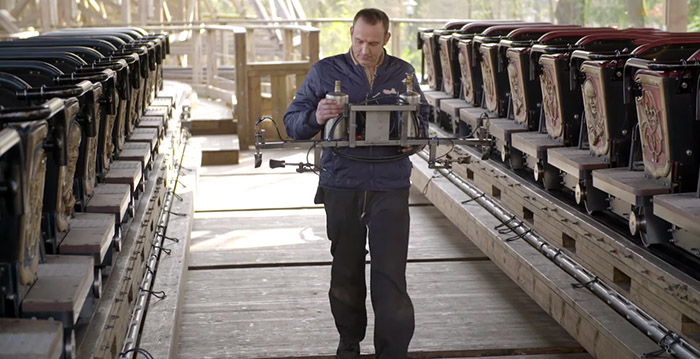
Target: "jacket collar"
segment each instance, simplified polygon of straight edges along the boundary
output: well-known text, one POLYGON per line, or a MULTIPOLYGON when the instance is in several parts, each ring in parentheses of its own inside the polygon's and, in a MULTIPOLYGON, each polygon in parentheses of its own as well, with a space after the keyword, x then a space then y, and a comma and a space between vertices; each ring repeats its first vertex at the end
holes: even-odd
MULTIPOLYGON (((352 48, 350 48, 346 55, 345 55, 347 60, 351 62, 355 65, 358 66, 362 66, 356 60, 353 53, 352 52, 352 48)), ((385 47, 384 49, 383 47, 383 52, 378 64, 377 63, 377 68, 381 67, 382 66, 387 62, 388 58, 385 47)))

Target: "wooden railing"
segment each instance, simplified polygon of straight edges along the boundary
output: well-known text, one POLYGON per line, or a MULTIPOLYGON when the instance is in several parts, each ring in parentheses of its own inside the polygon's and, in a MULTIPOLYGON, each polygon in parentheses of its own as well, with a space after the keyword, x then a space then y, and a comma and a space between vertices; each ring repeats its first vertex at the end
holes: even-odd
POLYGON ((176 63, 166 66, 166 78, 173 78, 191 83, 195 89, 205 92, 209 95, 219 97, 234 107, 237 120, 239 141, 241 150, 247 150, 253 143, 254 138, 253 129, 255 121, 263 115, 268 115, 276 119, 280 133, 284 135, 282 117, 297 88, 310 68, 319 59, 319 30, 310 26, 280 25, 252 25, 244 27, 211 24, 195 26, 167 26, 147 27, 151 31, 166 31, 172 34, 171 58, 177 59, 176 63), (255 33, 262 31, 280 36, 276 42, 281 42, 280 51, 270 51, 262 56, 257 53, 263 51, 259 38, 255 33), (272 61, 257 61, 261 58, 272 61))
MULTIPOLYGON (((315 26, 298 25, 285 20, 273 21, 250 20, 225 24, 213 21, 203 22, 199 25, 173 24, 145 27, 149 30, 170 32, 172 41, 170 59, 175 62, 166 65, 166 78, 176 79, 190 83, 205 95, 222 99, 234 107, 241 150, 247 150, 253 143, 253 129, 255 121, 263 115, 270 116, 276 121, 280 134, 285 137, 282 118, 298 87, 312 64, 318 61, 320 51, 319 28, 337 22, 350 24, 353 19, 314 19, 306 22, 315 26)), ((400 36, 402 26, 439 26, 447 20, 394 19, 391 24, 392 39, 389 49, 390 53, 397 54, 405 47, 415 47, 415 39, 400 36)), ((267 130, 271 138, 278 138, 276 132, 267 130)))

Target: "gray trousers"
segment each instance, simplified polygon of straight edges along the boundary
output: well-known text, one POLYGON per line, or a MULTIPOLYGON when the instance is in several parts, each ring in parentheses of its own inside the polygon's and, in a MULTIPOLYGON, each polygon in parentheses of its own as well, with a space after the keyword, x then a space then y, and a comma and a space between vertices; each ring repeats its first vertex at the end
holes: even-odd
POLYGON ((369 237, 370 271, 370 290, 375 319, 374 345, 377 359, 393 358, 400 359, 406 358, 409 344, 414 331, 414 309, 406 288, 406 270, 409 230, 408 190, 377 192, 347 191, 323 189, 323 193, 327 222, 327 234, 331 242, 331 253, 333 257, 329 295, 331 308, 340 337, 346 342, 359 342, 364 339, 367 323, 367 314, 365 304, 367 289, 365 281, 366 242, 369 237))

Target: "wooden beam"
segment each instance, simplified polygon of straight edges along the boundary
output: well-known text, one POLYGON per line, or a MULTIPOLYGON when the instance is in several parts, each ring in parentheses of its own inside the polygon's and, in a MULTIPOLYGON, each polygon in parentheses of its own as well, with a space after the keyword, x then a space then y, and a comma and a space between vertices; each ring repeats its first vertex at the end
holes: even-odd
POLYGON ((139 20, 139 24, 142 26, 146 26, 148 22, 149 2, 148 0, 141 0, 138 2, 139 20))
MULTIPOLYGON (((284 126, 283 117, 289 102, 287 86, 286 81, 287 77, 286 73, 281 75, 275 75, 271 76, 271 117, 276 120, 277 128, 279 132, 285 138, 279 139, 281 140, 288 139, 284 126)), ((270 135, 275 138, 278 137, 276 133, 270 135)))
POLYGON ((390 27, 391 39, 390 37, 391 45, 391 55, 398 57, 400 57, 401 53, 401 31, 400 33, 401 23, 393 21, 390 23, 390 27))
POLYGON ((192 72, 193 83, 198 84, 202 83, 202 64, 203 66, 201 55, 202 51, 202 34, 199 29, 192 32, 192 51, 191 56, 192 68, 193 74, 192 72))
POLYGON ((122 0, 122 7, 121 11, 122 21, 124 24, 131 25, 131 0, 122 0))
POLYGON ((197 4, 199 2, 196 0, 187 0, 187 3, 185 17, 186 17, 185 21, 192 22, 196 20, 198 20, 198 14, 197 10, 198 8, 197 4))
POLYGON ((15 25, 15 19, 11 16, 10 12, 4 9, 0 9, 0 28, 2 28, 8 33, 16 33, 20 31, 20 28, 15 25))
POLYGON ((672 0, 666 0, 665 4, 666 20, 667 30, 673 32, 683 32, 687 31, 688 17, 688 1, 672 0))
POLYGON ((20 1, 15 3, 15 6, 11 11, 12 16, 16 18, 20 16, 22 14, 29 3, 34 1, 36 0, 22 0, 20 1))
POLYGON ((167 1, 162 1, 162 13, 161 11, 162 16, 161 18, 167 23, 171 22, 173 20, 172 15, 169 9, 167 1))
POLYGON ((627 12, 627 17, 629 21, 629 26, 634 27, 644 27, 644 15, 643 0, 626 0, 627 12))
POLYGON ((235 111, 237 120, 239 139, 239 143, 241 151, 249 150, 249 146, 253 144, 252 139, 253 134, 252 129, 249 125, 249 118, 247 86, 248 78, 246 74, 247 64, 246 42, 247 38, 246 30, 243 28, 236 28, 233 30, 234 44, 235 66, 236 76, 235 75, 237 105, 235 111))
POLYGON ((209 30, 206 32, 207 44, 206 42, 207 60, 207 84, 213 86, 217 86, 215 79, 218 74, 217 61, 217 57, 215 53, 216 46, 217 42, 216 39, 217 31, 213 30, 209 30))
POLYGON ((209 12, 212 19, 216 20, 218 17, 217 18, 217 13, 215 8, 211 1, 212 0, 203 0, 206 7, 209 12))
POLYGON ((494 227, 501 223, 482 207, 474 202, 463 204, 469 197, 442 176, 434 176, 434 171, 429 169, 424 161, 416 161, 411 178, 413 185, 422 190, 428 199, 488 256, 500 268, 565 329, 593 356, 599 359, 633 359, 641 357, 643 353, 652 351, 657 348, 656 344, 616 313, 605 303, 586 291, 570 287, 575 280, 523 240, 508 242, 503 239, 513 234, 500 234, 494 227))
POLYGON ((284 75, 294 73, 307 73, 311 65, 309 62, 303 61, 292 61, 288 62, 265 62, 249 63, 247 67, 247 72, 249 76, 264 76, 268 75, 272 76, 279 75, 284 75))

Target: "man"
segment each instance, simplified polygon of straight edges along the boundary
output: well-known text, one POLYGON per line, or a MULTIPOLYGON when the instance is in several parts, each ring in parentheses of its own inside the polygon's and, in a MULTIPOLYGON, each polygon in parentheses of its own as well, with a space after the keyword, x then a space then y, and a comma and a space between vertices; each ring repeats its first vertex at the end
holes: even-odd
MULTIPOLYGON (((366 243, 369 232, 371 298, 375 316, 374 346, 377 358, 405 358, 414 329, 414 309, 406 288, 405 274, 407 257, 409 229, 409 213, 408 202, 411 167, 407 149, 387 146, 325 149, 321 161, 320 181, 317 203, 324 203, 327 217, 327 234, 331 242, 332 263, 329 296, 331 308, 340 337, 340 343, 336 353, 339 358, 359 358, 360 350, 359 344, 364 338, 367 324, 365 271, 366 243)), ((363 9, 356 14, 350 32, 352 43, 350 52, 326 58, 313 65, 284 116, 285 127, 288 135, 295 139, 308 139, 320 132, 326 122, 340 115, 343 108, 334 101, 325 99, 327 93, 334 91, 334 81, 341 80, 341 91, 349 95, 349 104, 365 103, 376 104, 397 103, 397 95, 407 90, 403 80, 414 71, 413 67, 404 61, 386 54, 384 47, 390 39, 388 16, 379 9, 363 9)), ((427 105, 421 92, 422 133, 427 133, 427 105)), ((414 84, 419 84, 413 74, 414 84)), ((413 90, 420 93, 417 85, 413 90)))

